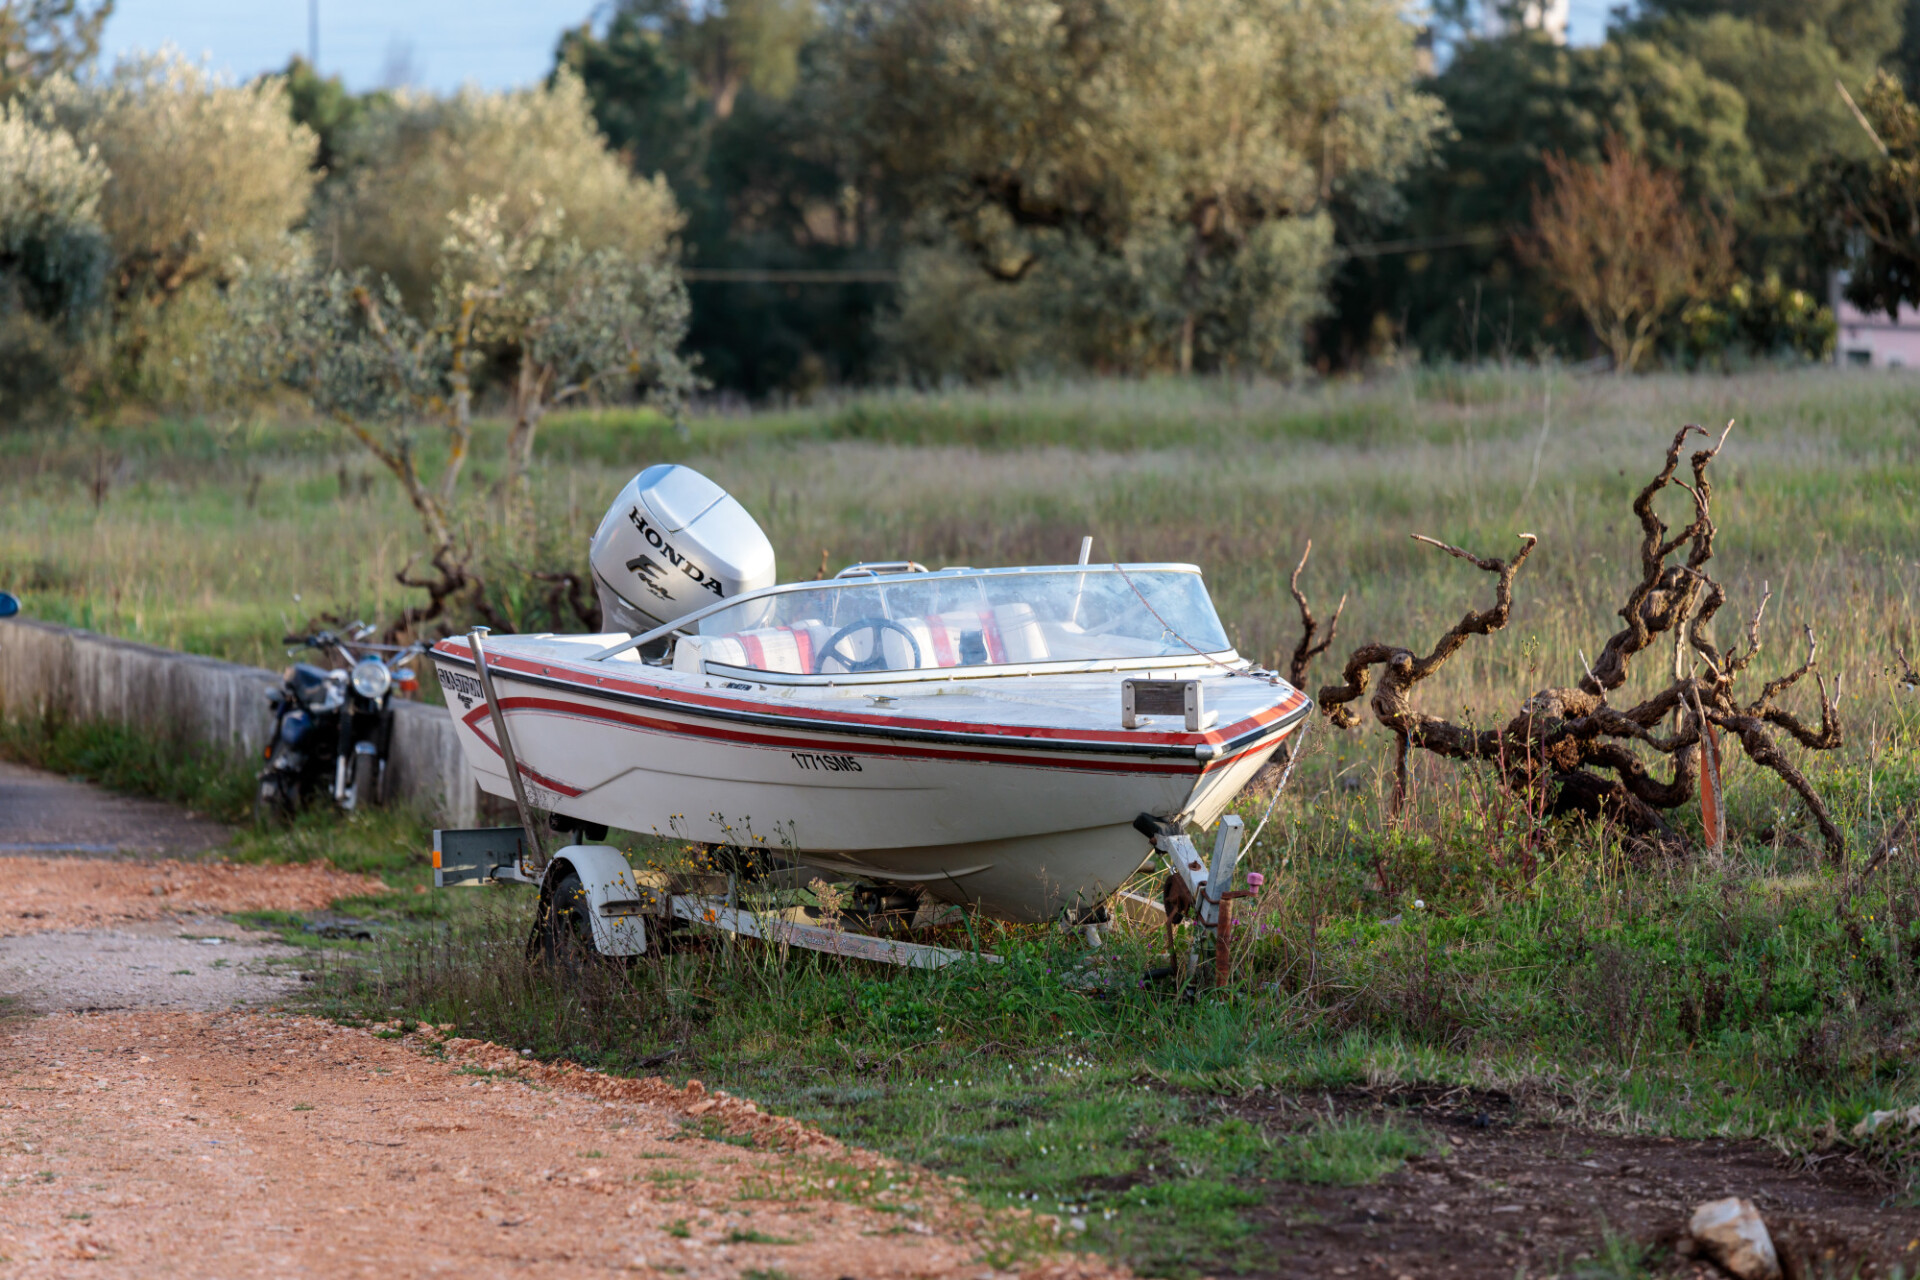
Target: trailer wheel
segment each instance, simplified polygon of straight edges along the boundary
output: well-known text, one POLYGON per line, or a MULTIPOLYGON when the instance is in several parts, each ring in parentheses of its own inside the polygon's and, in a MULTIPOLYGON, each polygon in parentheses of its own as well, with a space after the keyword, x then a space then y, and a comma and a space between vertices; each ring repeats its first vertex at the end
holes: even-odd
POLYGON ((601 959, 594 945, 588 895, 577 872, 571 871, 554 882, 550 894, 542 903, 528 950, 555 975, 578 976, 601 959))

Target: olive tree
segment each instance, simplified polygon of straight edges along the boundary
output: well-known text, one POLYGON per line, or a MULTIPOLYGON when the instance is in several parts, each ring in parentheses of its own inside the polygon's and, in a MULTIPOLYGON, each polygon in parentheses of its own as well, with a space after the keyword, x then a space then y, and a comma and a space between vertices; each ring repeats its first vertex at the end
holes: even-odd
POLYGON ((1367 203, 1390 202, 1393 183, 1427 154, 1443 119, 1436 101, 1416 88, 1415 32, 1392 0, 1190 0, 1066 0, 1045 6, 1002 0, 847 0, 834 10, 814 89, 847 124, 856 154, 884 195, 930 241, 966 257, 982 279, 1014 290, 1013 311, 1064 329, 1083 361, 1129 367, 1274 368, 1294 359, 1303 320, 1317 308, 1334 251, 1326 210, 1336 193, 1367 203))
POLYGON ((688 308, 684 287, 672 266, 610 246, 591 249, 566 234, 566 211, 536 200, 532 215, 515 227, 503 218, 504 198, 474 199, 466 210, 450 215, 451 232, 444 243, 437 311, 440 322, 454 333, 455 357, 448 374, 461 399, 471 398, 467 351, 483 351, 512 369, 508 392, 513 422, 506 451, 509 483, 518 488, 532 464, 535 437, 543 417, 555 407, 622 383, 647 387, 655 398, 675 404, 692 383, 691 372, 674 351, 686 330, 688 308))
POLYGON ((54 77, 26 99, 39 118, 66 130, 104 165, 108 175, 99 199, 99 218, 113 253, 108 293, 113 305, 114 345, 123 376, 136 381, 170 377, 176 362, 194 363, 208 327, 221 319, 218 294, 245 270, 288 266, 305 254, 301 236, 313 187, 314 134, 290 119, 281 82, 270 77, 243 85, 228 84, 172 54, 126 59, 97 82, 54 77))
POLYGON ((566 231, 566 214, 558 207, 537 203, 532 217, 514 226, 503 219, 503 199, 478 199, 444 220, 441 276, 423 320, 394 283, 365 269, 256 274, 233 291, 234 323, 224 363, 238 390, 291 386, 379 461, 401 484, 422 525, 432 574, 416 573, 417 556, 398 573, 400 583, 427 591, 426 604, 408 607, 388 628, 390 635, 417 634, 460 600, 494 622, 472 533, 485 524, 463 498, 460 483, 471 448, 473 407, 481 368, 505 369, 514 416, 502 486, 509 529, 519 529, 526 515, 525 480, 540 419, 551 407, 597 392, 638 392, 672 412, 694 379, 678 352, 688 320, 685 290, 674 267, 611 247, 588 249, 566 231), (423 435, 439 437, 437 447, 424 448, 423 435))
POLYGON ((506 93, 487 93, 470 88, 448 98, 405 93, 372 105, 341 141, 341 178, 323 199, 317 228, 335 266, 367 268, 392 280, 423 317, 441 277, 450 216, 464 214, 475 198, 498 202, 504 225, 517 226, 563 202, 568 236, 587 250, 612 249, 641 262, 662 262, 672 255, 681 213, 664 179, 637 178, 599 134, 578 76, 563 68, 550 85, 506 93))
POLYGON ((16 104, 0 105, 0 418, 16 418, 34 402, 62 389, 79 361, 78 345, 102 298, 110 253, 98 210, 107 175, 104 165, 65 131, 40 124, 16 104))
POLYGON ((0 4, 0 103, 12 99, 18 94, 57 75, 70 75, 91 62, 97 53, 103 27, 113 8, 110 0, 86 8, 76 0, 7 0, 0 4))

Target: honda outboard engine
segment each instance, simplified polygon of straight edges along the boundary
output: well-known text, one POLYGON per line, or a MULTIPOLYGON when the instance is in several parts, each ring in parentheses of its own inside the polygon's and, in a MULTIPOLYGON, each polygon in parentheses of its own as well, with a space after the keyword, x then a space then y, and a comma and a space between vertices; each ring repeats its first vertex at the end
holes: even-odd
POLYGON ((775 558, 772 546, 759 526, 737 501, 704 475, 679 464, 649 466, 626 485, 603 519, 591 545, 590 558, 605 628, 639 635, 706 606, 775 583, 775 558))

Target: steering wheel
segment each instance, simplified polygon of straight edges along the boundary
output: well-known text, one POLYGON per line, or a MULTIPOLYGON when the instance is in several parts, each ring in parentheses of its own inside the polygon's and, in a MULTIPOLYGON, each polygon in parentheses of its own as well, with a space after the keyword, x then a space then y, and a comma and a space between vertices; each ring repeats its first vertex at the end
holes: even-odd
POLYGON ((829 658, 839 661, 848 673, 862 673, 889 669, 882 641, 882 633, 891 630, 906 639, 913 657, 913 668, 917 669, 922 661, 917 642, 909 630, 898 623, 883 617, 873 616, 858 619, 839 630, 822 648, 815 662, 814 674, 825 674, 824 667, 829 658), (863 631, 872 632, 871 651, 866 659, 855 661, 839 651, 839 646, 845 639, 863 631))

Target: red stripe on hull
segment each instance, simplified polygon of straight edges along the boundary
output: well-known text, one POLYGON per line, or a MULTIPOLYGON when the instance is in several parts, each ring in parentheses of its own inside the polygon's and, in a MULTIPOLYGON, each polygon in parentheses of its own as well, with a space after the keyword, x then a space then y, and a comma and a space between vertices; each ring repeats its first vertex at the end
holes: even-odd
MULTIPOLYGON (((908 727, 935 732, 982 734, 1049 741, 1150 744, 1189 748, 1204 744, 1218 746, 1293 713, 1308 701, 1305 694, 1295 689, 1284 702, 1236 722, 1201 733, 1158 733, 1143 731, 1076 730, 918 719, 904 727, 898 718, 788 706, 773 710, 763 703, 720 697, 686 688, 643 683, 622 678, 595 676, 591 685, 580 671, 494 652, 488 658, 493 670, 567 682, 589 697, 598 692, 614 692, 654 698, 686 706, 690 713, 703 709, 857 725, 868 728, 908 727)), ((448 646, 443 656, 471 663, 470 652, 448 646)))
MULTIPOLYGON (((869 740, 820 742, 656 718, 583 703, 529 696, 503 696, 500 701, 501 711, 530 710, 614 724, 634 730, 777 749, 994 764, 1087 772, 1175 775, 1190 774, 1196 779, 1233 762, 1248 751, 1265 748, 1267 740, 1201 766, 1167 763, 1064 759, 1019 754, 916 747, 893 743, 878 747, 869 740)), ((498 756, 500 750, 482 728, 490 713, 484 702, 462 718, 464 723, 498 756)), ((521 772, 538 783, 568 795, 580 795, 580 789, 533 771, 524 761, 517 761, 521 772)))

